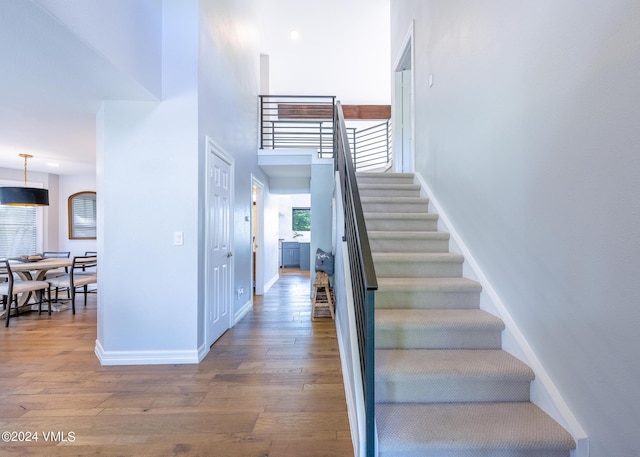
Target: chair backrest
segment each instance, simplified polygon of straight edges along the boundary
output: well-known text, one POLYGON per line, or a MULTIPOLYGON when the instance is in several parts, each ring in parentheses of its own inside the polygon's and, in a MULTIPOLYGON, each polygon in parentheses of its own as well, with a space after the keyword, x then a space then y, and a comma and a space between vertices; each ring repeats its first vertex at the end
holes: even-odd
POLYGON ((4 259, 0 261, 0 282, 9 282, 9 296, 13 288, 13 281, 14 283, 13 274, 9 261, 10 260, 4 259))
POLYGON ((70 251, 46 251, 44 252, 43 253, 43 258, 70 258, 70 251))
POLYGON ((85 251, 85 256, 97 256, 97 251, 85 251))
POLYGON ((93 255, 89 256, 74 256, 73 261, 71 268, 71 275, 73 275, 74 271, 79 270, 85 272, 89 270, 93 269, 97 267, 97 256, 93 255))

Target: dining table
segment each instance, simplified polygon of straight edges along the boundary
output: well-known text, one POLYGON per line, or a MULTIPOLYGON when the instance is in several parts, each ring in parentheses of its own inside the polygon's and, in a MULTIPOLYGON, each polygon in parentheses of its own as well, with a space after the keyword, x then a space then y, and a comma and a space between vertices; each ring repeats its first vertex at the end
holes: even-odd
MULTIPOLYGON (((12 272, 23 280, 35 280, 42 281, 46 280, 47 273, 53 270, 60 269, 71 266, 73 262, 71 258, 45 258, 40 260, 32 259, 14 259, 10 260, 10 264, 12 272)), ((31 292, 21 294, 18 300, 18 307, 26 305, 29 301, 31 297, 31 292)), ((59 311, 61 308, 52 306, 52 311, 59 311)))

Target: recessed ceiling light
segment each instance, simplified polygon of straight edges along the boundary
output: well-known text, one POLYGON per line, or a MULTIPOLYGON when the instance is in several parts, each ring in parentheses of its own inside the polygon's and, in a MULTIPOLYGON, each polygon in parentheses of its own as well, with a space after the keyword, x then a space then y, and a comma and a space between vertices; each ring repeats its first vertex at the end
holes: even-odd
POLYGON ((46 164, 51 167, 60 167, 60 164, 59 163, 49 162, 46 164))
POLYGON ((290 33, 290 38, 293 40, 298 40, 300 37, 300 35, 298 31, 296 30, 292 30, 290 33))

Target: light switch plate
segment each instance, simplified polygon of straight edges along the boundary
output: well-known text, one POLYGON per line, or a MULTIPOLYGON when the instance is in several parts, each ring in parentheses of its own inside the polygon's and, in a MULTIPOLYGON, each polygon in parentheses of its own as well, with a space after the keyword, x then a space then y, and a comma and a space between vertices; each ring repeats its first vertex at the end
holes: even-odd
POLYGON ((174 245, 177 246, 181 246, 185 243, 184 242, 183 232, 176 231, 178 232, 174 232, 174 245))

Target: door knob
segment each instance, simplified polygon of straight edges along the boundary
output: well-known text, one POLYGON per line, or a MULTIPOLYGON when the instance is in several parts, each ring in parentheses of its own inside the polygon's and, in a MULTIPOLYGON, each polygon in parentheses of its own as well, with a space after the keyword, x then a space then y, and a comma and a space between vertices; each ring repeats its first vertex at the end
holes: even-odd
POLYGON ((228 252, 227 255, 227 257, 232 257, 233 253, 232 255, 232 252, 228 252))

